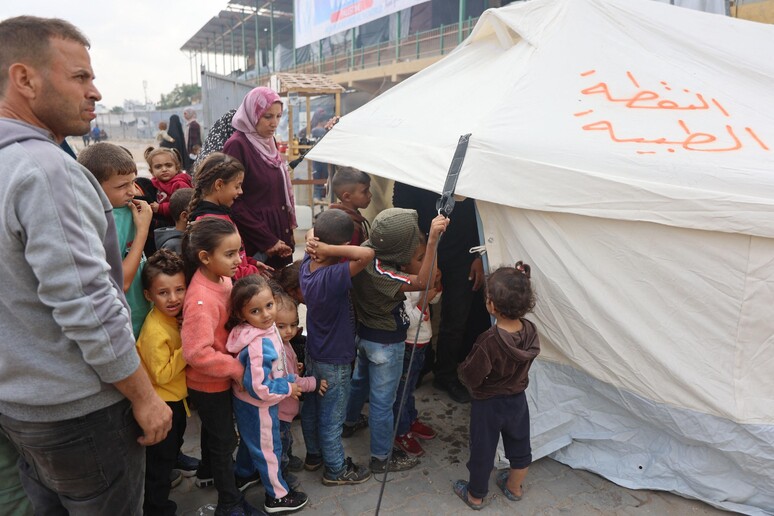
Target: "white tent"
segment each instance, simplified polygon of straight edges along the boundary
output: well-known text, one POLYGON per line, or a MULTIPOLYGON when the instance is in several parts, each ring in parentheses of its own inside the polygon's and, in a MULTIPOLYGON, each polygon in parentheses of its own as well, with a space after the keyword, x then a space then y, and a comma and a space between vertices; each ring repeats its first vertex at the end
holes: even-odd
POLYGON ((539 302, 533 317, 541 332, 543 352, 533 368, 530 389, 534 458, 550 455, 573 467, 591 470, 627 487, 666 490, 749 514, 772 514, 774 504, 774 226, 774 27, 642 0, 535 0, 485 12, 469 38, 449 56, 345 117, 309 155, 314 160, 356 166, 368 172, 440 192, 459 136, 472 133, 456 193, 477 199, 490 265, 509 264, 520 258, 531 263, 539 302))

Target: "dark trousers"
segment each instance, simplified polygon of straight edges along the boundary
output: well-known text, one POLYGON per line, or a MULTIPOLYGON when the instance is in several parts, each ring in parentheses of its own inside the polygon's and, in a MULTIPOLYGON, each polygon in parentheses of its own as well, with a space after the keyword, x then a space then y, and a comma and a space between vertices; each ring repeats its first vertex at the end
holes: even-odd
POLYGON ((233 454, 237 444, 236 434, 234 426, 231 390, 215 393, 207 393, 189 389, 189 397, 193 404, 197 407, 203 430, 206 430, 206 438, 202 437, 202 468, 208 466, 213 478, 218 495, 218 508, 229 508, 241 502, 242 496, 236 486, 234 473, 233 454))
POLYGON ((175 502, 169 499, 170 487, 170 475, 174 467, 182 442, 186 426, 186 413, 183 401, 166 402, 172 411, 172 427, 164 440, 157 444, 146 448, 145 499, 144 497, 143 511, 145 516, 175 516, 177 507, 175 502))
POLYGON ((88 515, 135 516, 141 514, 145 460, 145 449, 136 441, 142 432, 135 420, 128 399, 80 417, 58 422, 22 422, 0 414, 0 424, 20 454, 19 469, 22 483, 37 515, 88 515))
POLYGON ((470 458, 467 465, 470 474, 468 488, 471 495, 480 499, 487 495, 489 479, 493 466, 500 434, 502 435, 505 453, 512 469, 520 469, 528 467, 531 462, 530 429, 529 412, 525 394, 523 392, 515 395, 499 397, 482 400, 472 400, 470 418, 470 458))
POLYGON ((429 344, 419 347, 414 350, 414 345, 408 344, 405 347, 403 366, 403 371, 396 395, 396 397, 393 407, 394 420, 398 422, 397 435, 401 436, 409 432, 411 425, 418 417, 418 411, 416 410, 414 394, 419 376, 424 364, 426 350, 431 347, 429 344), (405 390, 407 391, 404 405, 402 411, 398 413, 402 398, 405 390), (413 350, 414 358, 409 371, 409 364, 413 350))
POLYGON ((441 383, 446 383, 457 380, 457 366, 465 359, 477 337, 491 325, 488 313, 484 305, 483 288, 476 292, 472 291, 473 282, 468 279, 470 271, 469 266, 448 267, 442 271, 443 294, 441 300, 441 315, 435 360, 434 372, 435 380, 441 383))

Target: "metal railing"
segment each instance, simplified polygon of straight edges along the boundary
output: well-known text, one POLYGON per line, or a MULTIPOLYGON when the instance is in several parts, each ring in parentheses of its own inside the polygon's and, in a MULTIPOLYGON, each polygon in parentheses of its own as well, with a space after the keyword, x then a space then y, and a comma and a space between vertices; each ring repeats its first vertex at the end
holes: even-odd
MULTIPOLYGON (((478 19, 478 17, 464 20, 461 27, 456 23, 405 36, 396 41, 390 41, 354 49, 349 41, 336 45, 333 55, 316 59, 286 69, 276 70, 279 72, 324 74, 331 75, 351 71, 377 67, 387 64, 444 55, 456 47, 460 41, 469 35, 478 19)), ((258 76, 257 83, 262 85, 268 81, 270 74, 265 73, 258 76)))

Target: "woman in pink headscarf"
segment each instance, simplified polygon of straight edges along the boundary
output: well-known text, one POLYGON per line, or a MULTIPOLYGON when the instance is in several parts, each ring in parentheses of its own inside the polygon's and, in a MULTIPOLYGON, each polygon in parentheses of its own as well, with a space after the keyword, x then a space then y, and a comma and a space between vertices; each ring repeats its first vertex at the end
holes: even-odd
POLYGON ((245 174, 242 186, 243 193, 233 204, 231 215, 237 225, 244 242, 247 254, 275 268, 291 263, 294 245, 293 230, 296 226, 293 191, 288 167, 276 144, 274 133, 279 123, 283 108, 279 95, 268 87, 258 87, 248 93, 233 117, 232 126, 236 130, 223 146, 223 152, 239 160, 245 166, 245 174))

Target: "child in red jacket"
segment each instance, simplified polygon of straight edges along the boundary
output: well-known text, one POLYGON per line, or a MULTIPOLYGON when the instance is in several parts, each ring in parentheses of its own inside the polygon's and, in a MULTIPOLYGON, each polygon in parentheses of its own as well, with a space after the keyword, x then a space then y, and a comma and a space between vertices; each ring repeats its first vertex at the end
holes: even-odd
POLYGON ((148 164, 152 177, 151 183, 156 190, 156 200, 150 204, 154 214, 158 220, 156 227, 165 227, 175 225, 170 214, 169 202, 173 193, 179 189, 192 187, 192 181, 190 176, 182 171, 180 158, 175 149, 162 147, 158 148, 148 147, 145 151, 144 156, 148 164))

